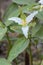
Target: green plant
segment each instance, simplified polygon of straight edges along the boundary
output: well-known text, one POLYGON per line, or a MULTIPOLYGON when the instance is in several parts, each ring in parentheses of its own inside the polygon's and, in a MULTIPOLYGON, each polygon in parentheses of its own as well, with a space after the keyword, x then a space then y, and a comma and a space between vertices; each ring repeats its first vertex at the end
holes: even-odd
MULTIPOLYGON (((36 37, 37 39, 36 41, 35 39, 36 44, 38 39, 42 40, 43 40, 43 22, 38 21, 41 20, 43 21, 43 5, 35 2, 34 0, 31 2, 31 0, 13 0, 13 2, 6 11, 3 17, 3 24, 0 20, 0 40, 1 42, 3 38, 4 40, 4 35, 8 41, 9 44, 7 56, 7 59, 4 59, 0 58, 0 64, 3 65, 4 63, 4 65, 8 64, 6 65, 11 65, 12 60, 13 60, 21 53, 25 50, 25 53, 26 51, 29 55, 30 59, 29 58, 30 62, 30 65, 33 65, 33 61, 31 49, 32 39, 34 40, 36 37), (18 33, 18 35, 16 38, 16 41, 14 36, 14 42, 13 42, 13 38, 9 38, 8 32, 9 34, 9 32, 13 33, 14 32, 18 33), (11 44, 13 43, 13 45, 11 44)), ((43 65, 43 63, 41 64, 42 65, 43 65)))

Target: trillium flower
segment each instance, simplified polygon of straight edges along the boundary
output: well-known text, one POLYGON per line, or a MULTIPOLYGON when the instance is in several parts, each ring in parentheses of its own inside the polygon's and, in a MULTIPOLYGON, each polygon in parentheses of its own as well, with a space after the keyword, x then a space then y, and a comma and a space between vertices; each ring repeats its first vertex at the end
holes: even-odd
POLYGON ((18 25, 22 25, 21 29, 25 37, 28 38, 28 32, 29 28, 28 24, 32 21, 33 17, 39 12, 37 11, 35 11, 32 13, 28 16, 27 16, 25 20, 22 19, 18 17, 12 17, 7 20, 15 21, 13 22, 20 24, 18 25))
POLYGON ((43 0, 40 0, 39 3, 43 5, 43 0))
POLYGON ((40 0, 39 3, 41 4, 40 9, 40 11, 42 11, 43 5, 43 0, 40 0))

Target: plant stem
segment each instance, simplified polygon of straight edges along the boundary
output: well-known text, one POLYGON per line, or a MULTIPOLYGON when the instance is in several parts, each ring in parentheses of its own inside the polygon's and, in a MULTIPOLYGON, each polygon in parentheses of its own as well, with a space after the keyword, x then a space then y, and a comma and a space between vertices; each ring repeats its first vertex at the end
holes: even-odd
POLYGON ((31 35, 30 38, 29 48, 28 48, 26 53, 25 54, 25 65, 33 65, 33 60, 31 48, 31 42, 32 44, 31 39, 31 35))
POLYGON ((31 33, 30 36, 29 40, 30 40, 29 44, 29 48, 27 49, 29 61, 29 64, 27 65, 33 65, 33 60, 31 48, 31 42, 32 44, 31 37, 31 33))
POLYGON ((31 48, 31 43, 32 43, 31 39, 31 35, 30 33, 30 38, 29 49, 29 53, 30 65, 33 65, 33 60, 31 48))
POLYGON ((25 65, 30 65, 29 60, 29 56, 28 52, 25 52, 25 65))
POLYGON ((7 59, 9 54, 9 53, 12 47, 11 41, 7 32, 6 35, 9 45, 8 44, 8 48, 7 59))
POLYGON ((29 55, 30 65, 33 65, 33 60, 31 48, 31 43, 30 41, 29 48, 29 55))

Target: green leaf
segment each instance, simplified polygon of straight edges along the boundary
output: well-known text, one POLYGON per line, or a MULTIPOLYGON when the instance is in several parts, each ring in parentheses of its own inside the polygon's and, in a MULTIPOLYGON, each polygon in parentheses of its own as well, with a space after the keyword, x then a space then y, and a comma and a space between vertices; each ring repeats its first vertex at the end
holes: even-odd
POLYGON ((41 20, 43 20, 43 11, 40 12, 35 16, 41 20))
POLYGON ((43 65, 43 61, 42 59, 41 65, 43 65))
POLYGON ((4 27, 3 23, 0 21, 0 27, 4 27))
POLYGON ((8 26, 13 23, 13 21, 9 21, 8 18, 16 16, 14 17, 17 17, 20 13, 18 7, 18 5, 13 3, 13 4, 10 5, 7 9, 3 17, 4 17, 3 20, 4 18, 4 22, 6 26, 8 26))
POLYGON ((4 28, 0 27, 0 40, 2 40, 2 39, 5 35, 6 31, 7 33, 7 28, 6 27, 4 28))
POLYGON ((10 29, 15 32, 22 34, 21 26, 15 24, 12 26, 10 26, 10 29))
POLYGON ((7 29, 4 24, 0 21, 0 41, 1 41, 7 31, 7 29))
POLYGON ((28 13, 33 11, 33 7, 38 5, 36 4, 38 3, 29 3, 29 4, 22 7, 22 11, 25 13, 28 13))
POLYGON ((31 3, 33 3, 36 1, 34 0, 31 1, 33 2, 30 1, 32 0, 16 0, 12 0, 13 2, 21 5, 25 5, 31 3))
POLYGON ((32 37, 36 37, 42 39, 43 39, 43 25, 39 24, 37 24, 32 30, 32 37))
POLYGON ((43 26, 41 26, 41 27, 37 33, 35 34, 36 36, 37 37, 41 39, 43 39, 43 26))
POLYGON ((11 65, 6 59, 2 58, 0 58, 0 65, 11 65))
POLYGON ((36 26, 32 28, 31 33, 32 31, 32 37, 34 37, 41 27, 42 26, 38 23, 37 25, 36 23, 36 26))
POLYGON ((16 39, 16 43, 15 41, 14 44, 10 52, 8 59, 9 62, 10 60, 10 62, 14 59, 21 53, 26 49, 29 43, 29 40, 24 39, 26 38, 21 38, 17 40, 16 39))

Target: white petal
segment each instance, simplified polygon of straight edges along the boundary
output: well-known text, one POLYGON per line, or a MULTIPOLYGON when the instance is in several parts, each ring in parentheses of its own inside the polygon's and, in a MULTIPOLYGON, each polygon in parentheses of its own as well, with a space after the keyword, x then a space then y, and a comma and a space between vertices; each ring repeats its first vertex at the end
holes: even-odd
POLYGON ((28 16, 27 15, 26 21, 27 23, 31 22, 33 18, 38 12, 39 11, 35 11, 32 13, 28 16))
POLYGON ((16 22, 14 23, 22 24, 22 22, 21 18, 16 17, 12 17, 7 20, 10 20, 16 22))
POLYGON ((22 27, 22 30, 25 37, 28 38, 28 34, 29 26, 24 26, 26 27, 22 27))
POLYGON ((39 3, 43 5, 43 0, 40 0, 39 3))

